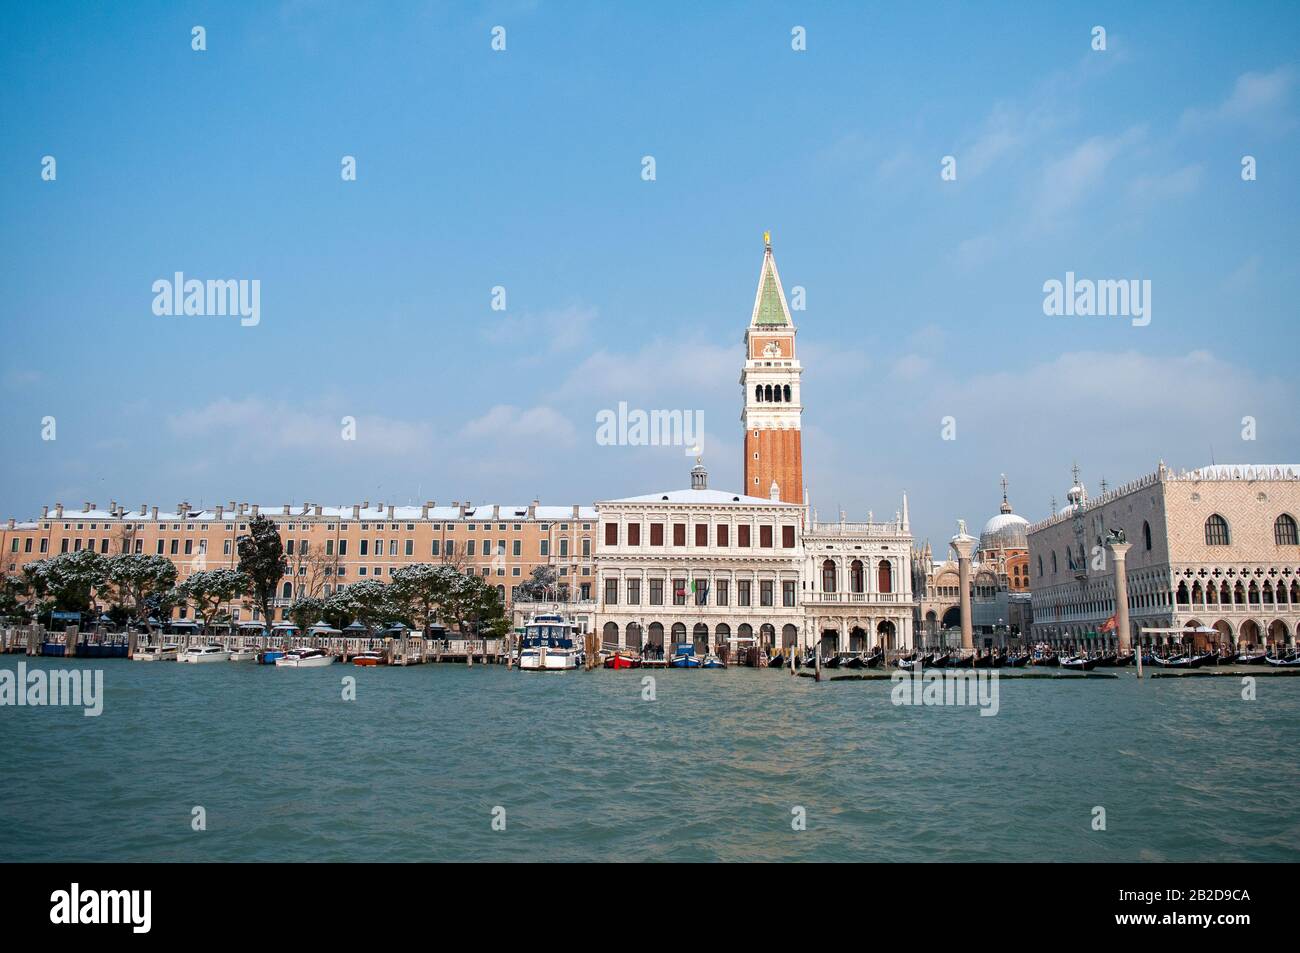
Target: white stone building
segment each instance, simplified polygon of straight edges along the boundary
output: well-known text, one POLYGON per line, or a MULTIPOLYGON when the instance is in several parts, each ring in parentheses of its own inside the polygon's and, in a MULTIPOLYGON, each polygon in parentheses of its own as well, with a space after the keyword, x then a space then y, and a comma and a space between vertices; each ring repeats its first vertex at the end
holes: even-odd
MULTIPOLYGON (((1293 647, 1300 620, 1300 541, 1297 537, 1297 519, 1300 515, 1300 465, 1211 466, 1178 473, 1160 464, 1155 472, 1091 500, 1076 476, 1066 509, 1030 527, 1028 535, 1034 636, 1050 642, 1097 643, 1107 621, 1116 613, 1113 570, 1104 541, 1111 530, 1122 530, 1131 546, 1126 558, 1131 634, 1136 645, 1141 629, 1214 628, 1218 635, 1197 635, 1197 645, 1293 647)), ((1166 644, 1171 638, 1159 635, 1143 640, 1145 644, 1166 644)))

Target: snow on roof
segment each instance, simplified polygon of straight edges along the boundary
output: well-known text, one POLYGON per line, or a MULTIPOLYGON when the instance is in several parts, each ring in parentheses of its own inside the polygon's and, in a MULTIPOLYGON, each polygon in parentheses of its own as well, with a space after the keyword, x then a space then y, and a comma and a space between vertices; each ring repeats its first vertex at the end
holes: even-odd
POLYGON ((606 501, 612 503, 656 503, 665 502, 673 504, 718 505, 734 504, 738 505, 784 507, 795 507, 799 505, 757 497, 745 496, 719 490, 707 489, 682 489, 606 501))
MULTIPOLYGON (((337 506, 321 506, 318 516, 314 504, 304 513, 302 504, 290 506, 288 515, 284 513, 284 504, 259 505, 260 515, 280 521, 319 520, 386 522, 429 520, 434 521, 500 521, 529 519, 529 504, 497 504, 494 517, 494 504, 481 504, 466 507, 462 517, 459 506, 437 506, 429 508, 427 518, 422 506, 393 506, 391 517, 387 505, 378 504, 359 509, 355 518, 353 505, 337 506)), ((179 513, 159 511, 156 517, 157 522, 221 522, 246 521, 253 515, 250 504, 243 513, 226 508, 219 518, 214 508, 191 510, 183 516, 179 513)), ((153 511, 141 515, 138 508, 128 509, 117 515, 101 510, 81 511, 65 510, 62 516, 57 516, 52 506, 45 519, 49 521, 120 520, 124 522, 154 521, 153 511)), ((532 520, 544 522, 571 520, 593 520, 597 518, 597 509, 591 506, 579 506, 576 518, 572 505, 537 505, 532 520)))

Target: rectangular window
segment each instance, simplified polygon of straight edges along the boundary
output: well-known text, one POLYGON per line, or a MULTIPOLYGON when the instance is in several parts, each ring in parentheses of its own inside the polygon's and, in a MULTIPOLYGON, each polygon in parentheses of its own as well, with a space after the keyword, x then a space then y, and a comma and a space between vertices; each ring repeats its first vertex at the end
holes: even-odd
POLYGON ((588 558, 590 555, 590 538, 585 536, 582 540, 581 553, 584 558, 588 558))
POLYGON ((184 542, 184 555, 191 555, 193 551, 193 541, 187 538, 184 542))
MULTIPOLYGON (((207 539, 199 539, 199 554, 207 554, 207 539)), ((303 548, 304 554, 306 551, 305 544, 303 548)))
POLYGON ((641 581, 638 579, 629 579, 627 582, 627 605, 640 605, 641 581))
POLYGON ((346 556, 347 554, 348 540, 340 538, 338 546, 338 552, 339 556, 346 556))
POLYGON ((471 557, 475 555, 476 551, 476 541, 472 539, 466 540, 466 555, 471 557))
POLYGON ((655 606, 662 606, 664 603, 664 595, 663 591, 664 585, 664 580, 660 579, 651 579, 649 583, 650 587, 650 605, 655 606))
POLYGON ((708 524, 699 523, 695 525, 694 533, 695 537, 695 546, 700 547, 708 547, 708 524))
POLYGON ((360 555, 365 556, 369 554, 369 540, 363 538, 360 542, 360 555))
POLYGON ((708 601, 709 587, 709 583, 707 579, 697 579, 692 582, 695 587, 695 605, 700 606, 707 605, 708 601))
POLYGON ((729 547, 729 526, 725 524, 718 524, 716 531, 717 546, 721 548, 725 548, 729 547))
POLYGON ((456 540, 446 540, 445 545, 445 555, 448 557, 454 557, 456 549, 456 540))
POLYGON ((414 549, 414 540, 409 538, 405 540, 405 546, 404 548, 406 556, 412 556, 414 549))
POLYGON ((751 526, 747 524, 742 524, 738 526, 738 541, 737 545, 742 548, 749 548, 751 545, 751 526))
POLYGON ((541 556, 549 556, 550 553, 549 548, 549 540, 544 538, 545 539, 540 540, 539 550, 541 556))
MULTIPOLYGON (((156 554, 160 555, 164 555, 164 549, 165 543, 163 539, 158 539, 156 546, 156 554)), ((64 550, 66 553, 66 540, 64 540, 65 546, 64 550)))
POLYGON ((326 540, 326 548, 325 552, 327 556, 334 556, 334 540, 326 540))
POLYGON ((682 523, 673 523, 673 545, 679 547, 685 546, 686 542, 686 524, 682 523))
MULTIPOLYGON (((39 552, 45 555, 48 551, 48 538, 42 538, 40 542, 39 552)), ((141 541, 137 539, 136 543, 137 549, 139 553, 141 541)))
POLYGON ((729 580, 725 579, 716 580, 715 586, 716 594, 715 601, 718 606, 729 606, 729 580))
POLYGON ((607 579, 605 582, 605 603, 608 605, 616 605, 618 601, 618 579, 607 579))
POLYGON ((773 544, 773 527, 770 525, 762 525, 760 528, 760 548, 772 548, 773 544))
MULTIPOLYGON (((74 542, 74 551, 79 552, 83 549, 83 539, 77 538, 74 542)), ((173 552, 175 551, 173 548, 173 552)))
POLYGON ((604 544, 607 546, 616 546, 618 543, 618 523, 614 522, 606 522, 605 527, 605 533, 604 544))
POLYGON ((661 523, 652 523, 650 526, 650 546, 664 546, 664 525, 661 523))
POLYGON ((788 608, 795 607, 796 591, 794 581, 783 581, 783 606, 788 608))
POLYGON ((760 605, 766 607, 771 607, 773 604, 773 582, 770 580, 762 580, 760 583, 760 605))
POLYGON ((512 543, 512 555, 516 557, 521 556, 521 552, 522 540, 515 539, 512 543))
POLYGON ((673 579, 673 605, 682 606, 686 604, 686 583, 685 579, 673 579))
POLYGON ((580 587, 580 598, 584 601, 589 601, 591 598, 591 583, 582 583, 580 587))
POLYGON ((737 580, 737 605, 741 607, 748 607, 752 605, 751 596, 751 580, 737 580))
POLYGON ((559 556, 563 558, 568 556, 568 546, 569 540, 566 536, 560 539, 560 549, 559 556))
POLYGON ((295 541, 291 539, 287 540, 285 550, 286 555, 290 556, 294 555, 295 549, 295 541))
POLYGON ((795 527, 792 525, 784 525, 782 528, 782 548, 793 548, 795 545, 795 527))
MULTIPOLYGON (((396 538, 389 540, 389 556, 398 556, 398 548, 399 542, 396 538)), ((377 553, 378 556, 381 553, 377 553)))
POLYGON ((433 539, 431 543, 431 555, 436 556, 440 555, 440 539, 433 539))
POLYGON ((178 553, 178 545, 179 541, 176 539, 172 539, 170 542, 170 554, 174 555, 178 553))

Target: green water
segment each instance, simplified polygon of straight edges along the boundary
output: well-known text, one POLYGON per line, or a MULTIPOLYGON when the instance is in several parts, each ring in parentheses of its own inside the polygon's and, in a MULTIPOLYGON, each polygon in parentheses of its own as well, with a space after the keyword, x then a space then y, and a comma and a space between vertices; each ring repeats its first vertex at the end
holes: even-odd
POLYGON ((1258 678, 1256 700, 1243 700, 1240 677, 1135 680, 1130 670, 1114 680, 999 681, 999 714, 981 718, 977 708, 896 707, 888 681, 821 683, 775 671, 640 671, 528 674, 493 666, 286 670, 241 663, 198 665, 26 660, 30 666, 103 669, 105 698, 103 716, 86 719, 78 709, 0 707, 0 860, 302 861, 545 860, 1084 860, 1300 860, 1300 678, 1258 678), (343 677, 356 676, 356 701, 341 700, 343 677), (642 700, 642 677, 654 676, 656 700, 642 700), (207 830, 192 830, 193 807, 205 809, 207 830), (1106 831, 1093 831, 1094 807, 1105 808, 1106 831), (792 830, 795 807, 806 812, 806 830, 792 830), (504 808, 505 831, 491 826, 496 807, 504 808))

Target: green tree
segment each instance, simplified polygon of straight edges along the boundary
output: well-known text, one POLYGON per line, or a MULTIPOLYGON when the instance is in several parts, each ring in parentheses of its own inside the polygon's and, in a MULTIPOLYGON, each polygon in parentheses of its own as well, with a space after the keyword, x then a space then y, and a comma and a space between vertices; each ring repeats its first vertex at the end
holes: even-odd
POLYGON ((248 533, 238 538, 239 570, 248 580, 248 584, 255 601, 260 608, 266 625, 270 626, 273 620, 272 602, 279 584, 287 570, 283 544, 274 521, 260 514, 250 519, 248 533))
POLYGON ((518 586, 518 593, 522 598, 532 601, 567 601, 569 597, 568 584, 559 582, 555 568, 548 565, 541 565, 533 569, 528 580, 518 586))
POLYGON ((24 583, 38 597, 48 597, 57 609, 87 613, 90 608, 92 592, 105 586, 105 558, 88 549, 76 552, 60 554, 51 558, 28 564, 23 570, 24 583))
POLYGON ((221 605, 241 597, 249 588, 249 580, 241 571, 226 568, 195 572, 186 579, 180 588, 186 598, 194 602, 202 614, 205 633, 210 624, 214 621, 221 605))
POLYGON ((173 563, 164 556, 123 553, 109 557, 105 562, 105 576, 107 581, 116 591, 118 601, 130 608, 138 619, 147 616, 146 601, 150 595, 169 590, 176 585, 177 571, 173 563))
POLYGON ((418 621, 428 632, 428 626, 437 621, 441 612, 448 603, 452 593, 462 587, 465 574, 448 565, 419 564, 401 567, 393 571, 390 584, 391 598, 404 608, 403 616, 418 621))
POLYGON ((328 622, 325 600, 317 597, 307 596, 296 599, 287 610, 288 617, 301 629, 305 630, 318 621, 324 619, 328 622))

